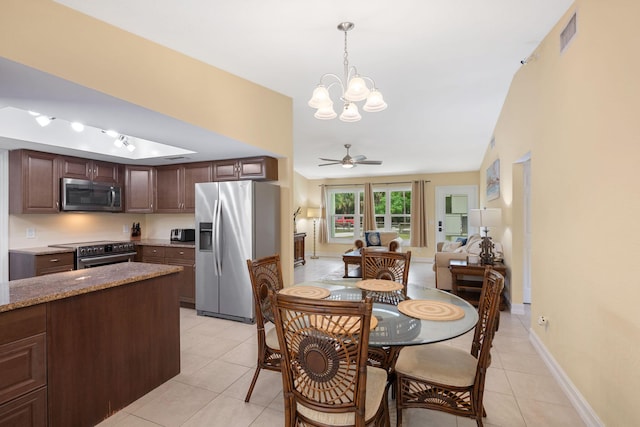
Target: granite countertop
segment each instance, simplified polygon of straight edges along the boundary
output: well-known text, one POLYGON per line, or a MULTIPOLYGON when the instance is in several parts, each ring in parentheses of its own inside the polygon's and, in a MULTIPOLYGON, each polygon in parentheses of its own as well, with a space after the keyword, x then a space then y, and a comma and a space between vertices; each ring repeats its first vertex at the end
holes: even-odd
POLYGON ((75 251, 71 248, 62 248, 50 247, 46 246, 47 247, 20 248, 22 249, 10 249, 10 252, 15 253, 19 253, 35 255, 44 255, 62 253, 72 253, 75 251))
POLYGON ((20 308, 65 298, 162 276, 182 271, 184 267, 168 265, 130 262, 131 263, 119 263, 88 269, 77 270, 0 283, 0 313, 20 308))
POLYGON ((171 241, 168 239, 143 239, 136 241, 131 241, 138 245, 148 245, 159 246, 174 247, 195 248, 195 242, 187 242, 171 241))

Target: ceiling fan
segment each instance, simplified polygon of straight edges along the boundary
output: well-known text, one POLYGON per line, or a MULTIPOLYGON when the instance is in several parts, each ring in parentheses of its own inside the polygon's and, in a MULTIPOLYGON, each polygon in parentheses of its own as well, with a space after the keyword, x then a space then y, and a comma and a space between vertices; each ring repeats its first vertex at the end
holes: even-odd
POLYGON ((353 168, 359 164, 370 165, 381 165, 383 161, 373 160, 366 160, 366 156, 362 155, 351 157, 349 151, 351 144, 344 144, 344 146, 347 150, 347 154, 344 158, 340 160, 334 159, 320 158, 320 160, 325 161, 330 163, 319 164, 319 166, 336 165, 341 165, 345 168, 353 168))

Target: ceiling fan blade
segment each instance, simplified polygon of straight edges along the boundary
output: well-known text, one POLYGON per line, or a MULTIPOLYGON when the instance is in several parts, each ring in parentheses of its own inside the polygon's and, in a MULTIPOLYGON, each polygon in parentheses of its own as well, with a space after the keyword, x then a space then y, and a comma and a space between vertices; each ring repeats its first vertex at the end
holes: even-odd
POLYGON ((358 164, 373 165, 382 165, 382 161, 370 160, 362 160, 364 161, 360 161, 354 162, 358 164))
POLYGON ((330 162, 336 162, 340 163, 343 161, 341 160, 335 159, 319 158, 320 160, 330 162))
POLYGON ((340 164, 343 162, 331 162, 333 163, 328 163, 320 164, 317 166, 321 166, 334 165, 340 164))
POLYGON ((356 155, 358 156, 353 156, 352 159, 354 161, 362 161, 366 159, 366 156, 362 155, 356 155))

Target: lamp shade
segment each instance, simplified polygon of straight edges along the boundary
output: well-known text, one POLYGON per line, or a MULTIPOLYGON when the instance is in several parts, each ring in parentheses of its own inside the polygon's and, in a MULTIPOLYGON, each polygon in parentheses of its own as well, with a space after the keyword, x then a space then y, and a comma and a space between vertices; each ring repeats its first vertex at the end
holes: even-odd
POLYGON ((307 218, 319 218, 320 216, 320 209, 318 208, 307 208, 307 218))
POLYGON ((501 225, 502 221, 500 208, 493 208, 489 209, 486 208, 482 209, 470 209, 469 216, 469 222, 471 226, 478 227, 497 227, 501 225))

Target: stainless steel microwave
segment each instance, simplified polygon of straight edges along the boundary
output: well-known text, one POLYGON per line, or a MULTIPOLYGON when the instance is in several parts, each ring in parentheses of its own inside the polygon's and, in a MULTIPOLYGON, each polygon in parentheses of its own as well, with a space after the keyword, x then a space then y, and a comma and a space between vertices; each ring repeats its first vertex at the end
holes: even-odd
POLYGON ((122 189, 120 186, 106 183, 95 182, 88 180, 65 178, 61 178, 61 211, 88 211, 111 212, 122 212, 122 189))

